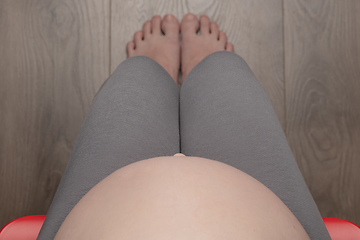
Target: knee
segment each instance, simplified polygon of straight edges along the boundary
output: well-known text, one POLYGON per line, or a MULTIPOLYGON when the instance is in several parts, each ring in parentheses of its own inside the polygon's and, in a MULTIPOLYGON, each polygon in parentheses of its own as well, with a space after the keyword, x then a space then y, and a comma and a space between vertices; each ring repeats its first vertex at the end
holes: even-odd
POLYGON ((237 63, 244 64, 248 65, 244 59, 239 55, 233 52, 225 51, 218 51, 213 53, 208 56, 210 58, 218 59, 222 62, 226 64, 233 63, 237 63))

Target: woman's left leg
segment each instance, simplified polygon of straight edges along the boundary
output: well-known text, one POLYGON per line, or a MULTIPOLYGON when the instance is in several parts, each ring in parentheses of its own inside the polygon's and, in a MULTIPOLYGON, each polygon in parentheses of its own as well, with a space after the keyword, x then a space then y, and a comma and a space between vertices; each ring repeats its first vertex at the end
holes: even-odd
POLYGON ((65 218, 82 197, 93 187, 103 179, 118 169, 134 162, 153 157, 174 155, 180 151, 179 142, 179 89, 171 75, 159 64, 151 58, 144 56, 134 56, 121 63, 115 71, 103 85, 95 97, 89 112, 84 121, 74 147, 69 161, 40 233, 38 239, 53 239, 65 218))

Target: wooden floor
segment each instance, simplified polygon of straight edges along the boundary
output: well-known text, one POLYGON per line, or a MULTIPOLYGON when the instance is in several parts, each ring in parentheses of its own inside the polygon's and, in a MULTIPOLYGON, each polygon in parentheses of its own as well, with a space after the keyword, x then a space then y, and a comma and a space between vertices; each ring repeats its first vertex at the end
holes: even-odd
POLYGON ((78 1, 66 0, 0 0, 0 214, 0 228, 14 218, 35 214, 46 214, 67 163, 82 122, 98 89, 105 80, 126 57, 126 43, 132 39, 135 32, 141 29, 144 22, 157 14, 163 16, 169 12, 180 20, 189 11, 199 16, 205 14, 218 23, 221 30, 227 33, 229 42, 234 44, 236 53, 246 60, 270 97, 296 159, 312 194, 323 216, 344 218, 360 225, 360 13, 360 1, 356 0, 230 0, 226 1, 214 0, 87 0, 78 1))

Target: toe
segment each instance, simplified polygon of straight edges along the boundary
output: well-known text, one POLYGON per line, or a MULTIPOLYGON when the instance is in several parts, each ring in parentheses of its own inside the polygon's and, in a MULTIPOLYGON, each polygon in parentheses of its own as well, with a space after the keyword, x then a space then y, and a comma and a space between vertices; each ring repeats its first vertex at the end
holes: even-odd
POLYGON ((200 18, 200 32, 202 35, 205 34, 209 34, 210 32, 210 21, 208 16, 204 15, 203 14, 200 18))
POLYGON ((212 35, 217 38, 218 38, 219 30, 218 26, 215 22, 211 22, 210 25, 210 29, 211 35, 212 35))
POLYGON ((134 38, 135 46, 138 46, 142 40, 144 36, 144 35, 143 31, 138 31, 134 34, 134 38))
POLYGON ((227 37, 225 33, 221 31, 219 31, 219 41, 224 44, 224 47, 227 41, 227 37))
POLYGON ((199 29, 199 27, 200 25, 196 15, 192 14, 193 13, 188 13, 183 17, 180 28, 181 28, 181 30, 182 36, 186 35, 191 34, 195 35, 199 29))
POLYGON ((160 35, 161 33, 161 28, 160 30, 161 26, 160 27, 161 23, 161 16, 157 15, 153 17, 152 20, 152 32, 153 34, 157 34, 160 35))
POLYGON ((179 37, 179 23, 177 19, 174 15, 168 14, 167 14, 161 23, 161 28, 165 35, 171 38, 177 39, 178 41, 179 37))
POLYGON ((226 51, 233 52, 234 52, 234 47, 232 43, 227 43, 226 45, 226 49, 225 47, 226 51))
POLYGON ((149 36, 151 34, 152 26, 152 22, 149 20, 145 22, 143 26, 144 36, 145 38, 149 36))
POLYGON ((134 41, 131 41, 127 43, 127 48, 126 46, 128 58, 133 56, 134 55, 134 51, 135 45, 134 41))

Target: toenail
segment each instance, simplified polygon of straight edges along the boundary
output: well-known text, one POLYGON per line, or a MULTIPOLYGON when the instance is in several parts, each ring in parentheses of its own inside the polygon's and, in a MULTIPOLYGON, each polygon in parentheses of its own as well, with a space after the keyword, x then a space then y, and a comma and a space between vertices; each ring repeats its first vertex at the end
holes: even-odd
POLYGON ((173 19, 173 16, 171 14, 167 14, 165 17, 167 21, 168 20, 169 21, 173 19))
POLYGON ((187 14, 186 19, 188 20, 192 20, 196 18, 196 16, 192 14, 187 14))

